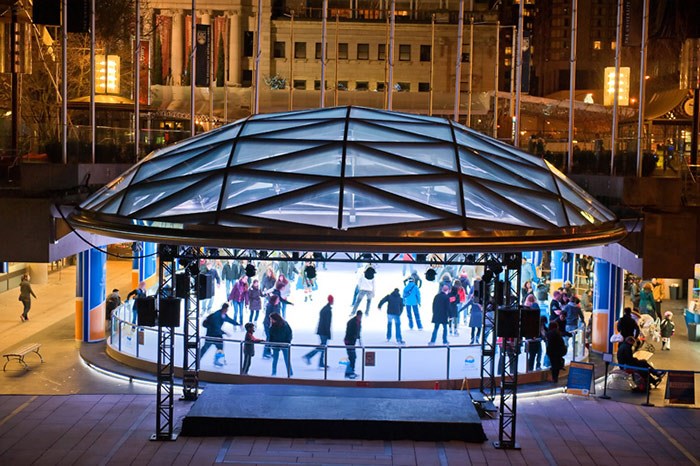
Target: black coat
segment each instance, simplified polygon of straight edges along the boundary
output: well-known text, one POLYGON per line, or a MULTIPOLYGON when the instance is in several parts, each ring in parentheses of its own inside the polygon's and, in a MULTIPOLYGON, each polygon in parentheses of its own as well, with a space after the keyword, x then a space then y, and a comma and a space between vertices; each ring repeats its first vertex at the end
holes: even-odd
POLYGON ((319 320, 317 330, 317 335, 328 337, 326 338, 331 339, 331 326, 332 316, 331 303, 324 305, 319 314, 319 320))
POLYGON ((291 343, 293 334, 292 335, 292 330, 288 323, 286 322, 280 324, 271 324, 269 332, 269 341, 279 343, 291 343))
POLYGON ((450 304, 449 297, 446 293, 438 292, 434 298, 433 303, 433 310, 432 323, 443 324, 447 324, 449 316, 450 310, 450 304))
POLYGON ((394 290, 393 292, 383 298, 379 303, 378 308, 382 307, 384 303, 388 303, 387 310, 387 314, 394 315, 400 315, 403 310, 403 299, 401 295, 398 290, 394 290))
POLYGON ((549 356, 552 367, 563 367, 563 358, 567 352, 567 348, 562 336, 558 330, 551 330, 547 332, 546 337, 547 342, 546 353, 549 356))
POLYGON ((617 324, 617 329, 621 335, 625 338, 629 336, 636 337, 639 333, 639 328, 636 322, 632 317, 627 315, 623 315, 619 320, 617 324))
POLYGON ((223 337, 222 327, 225 321, 233 325, 237 325, 239 324, 219 310, 211 314, 204 320, 203 325, 207 330, 206 335, 208 337, 223 337))
POLYGON ((355 345, 357 341, 361 335, 361 323, 354 317, 347 321, 345 336, 344 339, 344 343, 347 345, 355 345))

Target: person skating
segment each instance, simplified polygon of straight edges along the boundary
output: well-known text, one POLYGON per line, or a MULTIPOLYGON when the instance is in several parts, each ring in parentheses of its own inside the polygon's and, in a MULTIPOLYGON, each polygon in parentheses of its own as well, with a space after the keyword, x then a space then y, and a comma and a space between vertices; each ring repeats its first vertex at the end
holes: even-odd
POLYGON ((289 345, 292 341, 293 335, 292 329, 279 313, 275 312, 270 315, 269 342, 279 344, 272 347, 272 376, 276 376, 278 359, 279 359, 279 352, 282 351, 288 376, 292 376, 293 374, 289 353, 289 345))
POLYGON ((252 358, 255 354, 255 343, 265 342, 264 340, 256 338, 254 335, 255 327, 255 323, 250 322, 245 324, 245 328, 246 332, 244 346, 244 357, 243 364, 241 372, 243 375, 247 375, 249 371, 251 363, 252 358))
POLYGON ((253 282, 248 290, 248 306, 250 313, 249 322, 257 323, 259 316, 260 311, 262 308, 262 301, 263 293, 259 285, 259 281, 255 278, 253 282))
POLYGON ((356 350, 355 346, 359 339, 360 346, 362 346, 361 332, 362 311, 357 311, 356 315, 349 320, 346 325, 346 330, 344 338, 344 342, 348 356, 348 364, 346 368, 345 375, 346 378, 353 379, 357 378, 357 374, 355 373, 356 355, 356 350))
POLYGON ((376 272, 370 263, 358 277, 357 287, 358 293, 354 301, 353 307, 351 315, 355 314, 363 298, 366 300, 366 305, 365 316, 369 316, 371 302, 375 294, 375 282, 374 277, 376 272))
POLYGON ((206 332, 205 343, 200 350, 198 357, 200 361, 207 351, 213 344, 217 349, 217 354, 221 354, 222 356, 216 357, 214 364, 218 366, 224 365, 222 361, 223 358, 223 340, 224 333, 222 328, 224 323, 227 322, 237 327, 239 323, 227 316, 227 312, 229 307, 229 303, 224 303, 221 308, 205 318, 202 325, 206 328, 206 332))
POLYGON ((21 321, 28 321, 28 313, 31 308, 31 297, 37 298, 36 294, 34 293, 30 283, 30 278, 29 274, 24 273, 22 277, 20 284, 20 291, 19 300, 23 305, 23 312, 20 317, 21 321))
POLYGON ((377 308, 381 310, 382 306, 387 302, 387 332, 386 336, 387 342, 391 341, 392 333, 392 323, 395 325, 396 341, 399 345, 405 343, 402 338, 400 322, 400 317, 403 310, 403 299, 397 287, 392 292, 380 300, 377 308))
POLYGON ((331 339, 332 308, 334 301, 334 297, 330 294, 327 299, 327 304, 320 310, 318 324, 316 332, 320 339, 320 345, 303 356, 306 362, 309 366, 313 357, 320 352, 319 367, 322 370, 325 366, 325 355, 327 342, 331 339))
POLYGON ((406 307, 409 326, 411 330, 414 328, 414 319, 417 329, 422 331, 423 327, 421 321, 419 309, 421 302, 420 286, 416 283, 416 279, 413 275, 408 278, 403 291, 403 302, 406 307))
POLYGON ((450 299, 448 295, 450 291, 450 285, 443 285, 441 289, 434 298, 433 303, 433 312, 432 321, 434 327, 429 345, 434 345, 435 343, 439 327, 442 325, 443 329, 443 344, 447 345, 449 342, 447 338, 448 329, 447 328, 450 309, 450 299))

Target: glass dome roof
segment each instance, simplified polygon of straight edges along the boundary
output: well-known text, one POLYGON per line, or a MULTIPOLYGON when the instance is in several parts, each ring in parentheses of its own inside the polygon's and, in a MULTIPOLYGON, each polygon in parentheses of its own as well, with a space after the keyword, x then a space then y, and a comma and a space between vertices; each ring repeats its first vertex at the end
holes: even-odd
POLYGON ((154 152, 82 203, 69 219, 74 226, 110 236, 204 246, 228 246, 277 249, 368 250, 422 252, 517 250, 606 243, 617 240, 626 232, 612 213, 547 162, 442 117, 438 118, 350 106, 251 116, 154 152))

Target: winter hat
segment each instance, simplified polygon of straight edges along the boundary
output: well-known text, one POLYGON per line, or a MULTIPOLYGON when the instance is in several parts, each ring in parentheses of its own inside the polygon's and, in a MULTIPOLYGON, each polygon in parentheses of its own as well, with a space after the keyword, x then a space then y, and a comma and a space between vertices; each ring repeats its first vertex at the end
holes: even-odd
POLYGON ((666 318, 670 318, 668 319, 672 318, 673 314, 671 311, 667 311, 664 313, 664 317, 666 318))
POLYGON ((332 295, 328 295, 328 299, 327 297, 328 303, 332 305, 334 302, 334 297, 332 295))

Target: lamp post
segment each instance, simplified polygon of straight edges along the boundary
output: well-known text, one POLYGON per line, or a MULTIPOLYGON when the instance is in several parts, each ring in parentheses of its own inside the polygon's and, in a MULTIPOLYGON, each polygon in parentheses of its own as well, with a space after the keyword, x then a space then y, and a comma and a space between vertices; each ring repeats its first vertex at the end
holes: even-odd
POLYGON ((294 20, 295 12, 292 8, 289 15, 285 15, 290 17, 290 46, 291 50, 289 68, 289 106, 288 110, 291 111, 293 110, 293 92, 294 88, 293 73, 293 67, 296 53, 295 53, 294 30, 294 20))

